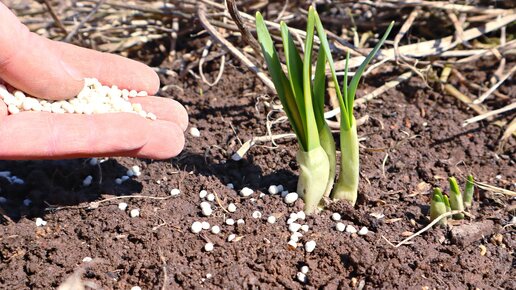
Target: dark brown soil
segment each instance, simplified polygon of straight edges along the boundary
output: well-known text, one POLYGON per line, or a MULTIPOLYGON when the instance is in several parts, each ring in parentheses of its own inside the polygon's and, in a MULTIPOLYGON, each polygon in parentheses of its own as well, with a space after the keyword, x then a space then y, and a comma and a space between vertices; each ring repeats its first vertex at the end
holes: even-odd
MULTIPOLYGON (((187 74, 185 79, 161 79, 169 87, 163 95, 175 98, 187 106, 192 126, 200 129, 201 137, 195 138, 188 134, 185 151, 172 161, 137 160, 129 158, 112 158, 98 166, 90 166, 86 160, 54 161, 0 162, 0 171, 9 170, 26 181, 25 185, 12 185, 0 177, 0 195, 8 199, 1 207, 12 222, 4 221, 0 228, 0 284, 2 289, 48 289, 56 287, 76 271, 83 271, 81 278, 105 289, 129 289, 137 284, 144 289, 200 288, 223 289, 323 288, 327 289, 368 288, 372 289, 493 288, 516 289, 514 225, 504 227, 513 219, 515 199, 479 189, 472 212, 476 218, 453 226, 452 230, 433 228, 397 249, 393 245, 405 238, 408 232, 416 232, 428 224, 430 189, 439 185, 447 191, 446 178, 453 175, 461 179, 470 172, 480 181, 515 191, 515 143, 511 140, 503 152, 496 152, 503 130, 497 126, 482 122, 462 128, 462 122, 475 114, 453 97, 444 94, 438 85, 427 86, 416 76, 356 110, 357 118, 368 114, 371 119, 358 129, 362 137, 360 198, 357 206, 352 208, 343 203, 331 204, 327 210, 305 219, 310 228, 300 241, 316 240, 317 246, 313 253, 306 253, 302 247, 292 250, 287 247, 289 235, 286 223, 289 214, 303 209, 301 201, 288 207, 279 196, 258 196, 272 184, 282 184, 294 192, 298 170, 295 160, 296 147, 294 141, 278 141, 278 147, 254 146, 242 161, 232 161, 230 157, 249 137, 266 135, 266 118, 271 100, 261 82, 237 63, 227 62, 224 75, 219 84, 211 88, 187 74), (227 213, 218 206, 210 218, 201 217, 198 192, 203 189, 216 194, 225 207, 232 201, 238 208, 235 213, 227 213), (337 232, 330 214, 340 211, 344 223, 359 227, 366 226, 371 230, 366 236, 337 232), (205 231, 194 235, 189 228, 194 221, 207 221, 212 225, 220 225, 222 232, 217 235, 205 231), (116 186, 114 179, 124 174, 133 164, 142 167, 142 176, 116 186), (300 283, 295 276, 303 265, 309 266, 307 285, 300 283), (244 185, 257 191, 251 198, 241 198, 237 193, 244 185), (135 197, 92 204, 113 195, 139 195, 135 197), (224 217, 246 220, 244 225, 229 226, 224 224, 224 217), (88 175, 94 176, 93 186, 84 188, 81 181, 88 175), (43 227, 35 227, 35 217, 41 217, 49 223, 43 227), (215 244, 214 252, 205 252, 203 248, 208 240, 215 244), (130 218, 129 209, 141 209, 141 217, 130 218), (265 218, 272 214, 279 216, 276 224, 268 224, 265 218), (129 203, 128 211, 122 212, 116 205, 121 201, 129 203), (253 219, 250 214, 257 209, 263 213, 262 219, 253 219), (174 198, 169 195, 171 188, 179 188, 182 193, 174 198), (226 242, 229 234, 237 234, 238 241, 226 242), (27 197, 33 202, 27 207, 22 204, 27 197), (226 188, 227 183, 233 183, 236 190, 226 188), (93 258, 92 262, 82 262, 85 257, 93 258)), ((468 80, 483 83, 497 67, 495 60, 487 59, 464 68, 468 80)), ((363 95, 402 72, 387 67, 367 77, 358 95, 363 95)), ((514 81, 509 81, 499 90, 515 98, 514 81)), ((272 127, 274 133, 287 132, 288 125, 272 127)), ((217 68, 216 64, 209 70, 208 78, 214 78, 217 68)), ((460 88, 464 85, 452 78, 452 83, 460 88)))

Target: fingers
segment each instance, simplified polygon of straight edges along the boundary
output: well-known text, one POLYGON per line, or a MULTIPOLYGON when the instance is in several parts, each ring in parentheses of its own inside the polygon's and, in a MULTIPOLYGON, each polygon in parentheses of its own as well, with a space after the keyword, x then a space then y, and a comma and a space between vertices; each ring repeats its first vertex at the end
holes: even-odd
POLYGON ((70 70, 68 66, 62 62, 58 53, 49 46, 50 41, 31 33, 24 25, 20 23, 16 17, 7 7, 0 3, 0 18, 2 22, 0 26, 0 75, 2 79, 13 86, 25 91, 35 96, 46 98, 64 98, 73 96, 81 90, 83 83, 79 74, 70 70))
POLYGON ((0 75, 7 83, 36 97, 50 99, 65 99, 75 96, 82 89, 83 83, 82 79, 86 77, 97 78, 102 83, 108 85, 116 85, 121 88, 134 89, 140 91, 146 91, 150 94, 154 94, 159 89, 159 79, 156 73, 144 64, 115 55, 103 53, 64 43, 52 41, 32 33, 23 25, 9 9, 0 2, 0 18, 2 22, 0 28, 0 75))
POLYGON ((140 103, 146 112, 150 112, 156 115, 159 120, 169 121, 177 124, 183 131, 187 129, 188 123, 188 115, 186 109, 178 102, 172 99, 160 97, 138 97, 129 99, 133 103, 140 103))
POLYGON ((158 91, 160 82, 157 74, 149 67, 142 63, 120 56, 101 52, 80 47, 66 43, 51 41, 50 46, 59 53, 62 61, 78 71, 82 77, 96 78, 104 85, 110 86, 115 85, 120 88, 133 89, 139 91, 145 91, 152 95, 158 91))
POLYGON ((96 115, 56 114, 37 112, 23 112, 2 118, 0 128, 0 135, 3 139, 0 143, 0 159, 49 159, 74 158, 96 156, 131 156, 158 159, 173 157, 180 153, 184 145, 184 138, 182 130, 176 123, 165 121, 150 121, 135 114, 127 113, 100 114, 96 115))

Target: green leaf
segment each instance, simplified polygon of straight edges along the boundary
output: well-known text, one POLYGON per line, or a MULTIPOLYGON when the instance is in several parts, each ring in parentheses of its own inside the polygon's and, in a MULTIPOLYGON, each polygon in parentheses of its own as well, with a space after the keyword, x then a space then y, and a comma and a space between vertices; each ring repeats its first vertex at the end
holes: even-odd
POLYGON ((298 109, 294 93, 290 85, 290 82, 283 72, 279 58, 271 37, 264 22, 261 13, 257 12, 256 15, 256 25, 258 37, 264 57, 267 63, 269 74, 270 74, 278 95, 292 127, 303 150, 307 151, 307 140, 303 126, 302 118, 298 109))
POLYGON ((365 68, 376 54, 385 41, 391 30, 394 24, 394 21, 390 23, 390 24, 385 33, 381 39, 358 68, 349 85, 347 97, 348 112, 349 116, 353 116, 353 107, 356 91, 361 77, 365 69, 365 68))
POLYGON ((474 191, 474 179, 472 175, 469 175, 466 182, 464 198, 464 204, 466 208, 467 208, 471 207, 473 199, 474 191))
POLYGON ((315 11, 312 5, 308 13, 308 17, 306 33, 305 52, 303 63, 303 84, 305 112, 304 120, 306 121, 306 125, 305 129, 307 138, 307 150, 310 151, 310 150, 320 146, 319 137, 312 102, 312 81, 311 77, 312 73, 312 55, 315 21, 315 11))
POLYGON ((322 127, 326 125, 324 117, 324 105, 326 86, 326 57, 325 53, 323 49, 321 49, 318 54, 318 55, 313 85, 313 95, 314 111, 319 132, 322 127))
MULTIPOLYGON (((332 80, 335 86, 337 97, 341 106, 341 110, 348 111, 345 105, 339 83, 338 82, 334 62, 331 53, 330 46, 327 39, 326 33, 317 12, 314 12, 315 16, 315 24, 318 36, 320 41, 321 49, 324 50, 330 69, 332 80)), ((349 122, 349 118, 343 118, 343 123, 341 123, 341 128, 350 129, 351 125, 349 122)))
POLYGON ((281 30, 281 35, 283 42, 284 51, 289 80, 296 100, 297 106, 300 112, 301 116, 305 115, 303 97, 304 99, 303 90, 303 62, 301 58, 286 24, 282 21, 280 24, 281 30))

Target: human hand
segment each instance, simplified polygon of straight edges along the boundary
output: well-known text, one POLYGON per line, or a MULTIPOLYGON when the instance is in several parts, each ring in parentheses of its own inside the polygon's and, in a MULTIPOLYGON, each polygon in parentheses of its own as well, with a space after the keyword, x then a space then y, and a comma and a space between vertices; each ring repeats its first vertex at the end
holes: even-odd
MULTIPOLYGON (((112 113, 92 115, 68 114, 56 114, 44 112, 23 112, 9 116, 5 104, 0 98, 0 159, 49 159, 114 156, 127 156, 158 159, 165 159, 178 155, 184 146, 184 131, 189 123, 186 109, 174 100, 156 97, 138 97, 129 99, 131 102, 140 103, 146 111, 154 113, 159 120, 152 121, 131 113, 112 113)), ((36 97, 54 100, 66 99, 75 96, 83 88, 83 77, 96 77, 101 83, 155 94, 159 88, 159 78, 153 70, 141 63, 115 55, 95 51, 65 43, 50 40, 30 32, 5 5, 0 2, 0 79, 14 87, 36 97)))

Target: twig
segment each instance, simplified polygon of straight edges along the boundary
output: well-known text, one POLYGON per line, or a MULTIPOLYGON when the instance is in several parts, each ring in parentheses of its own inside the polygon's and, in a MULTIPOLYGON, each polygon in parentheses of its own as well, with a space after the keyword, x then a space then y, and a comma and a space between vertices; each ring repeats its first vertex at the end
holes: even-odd
POLYGON ((409 30, 419 13, 420 9, 419 7, 416 7, 410 14, 400 29, 394 40, 394 46, 395 58, 397 61, 400 54, 398 49, 399 43, 408 30, 409 30))
POLYGON ((54 211, 66 209, 79 209, 88 208, 93 209, 97 208, 103 203, 115 200, 122 199, 127 199, 138 198, 145 199, 162 200, 166 200, 171 198, 171 196, 163 197, 158 197, 139 195, 132 195, 128 196, 118 196, 104 199, 99 201, 94 201, 87 204, 89 205, 77 206, 71 206, 55 207, 51 207, 44 210, 50 211, 54 211))
POLYGON ((494 85, 481 96, 477 99, 472 102, 475 104, 479 104, 483 102, 486 99, 502 84, 516 71, 516 66, 513 66, 510 71, 506 74, 494 85))
MULTIPOLYGON (((453 36, 449 36, 443 38, 422 42, 421 43, 411 44, 399 47, 399 53, 409 57, 418 58, 433 55, 439 55, 445 51, 449 50, 457 45, 453 40, 453 36)), ((464 41, 469 41, 487 33, 498 29, 516 21, 516 14, 510 14, 499 19, 494 20, 479 27, 469 29, 464 31, 463 38, 464 41)), ((349 60, 349 68, 357 67, 364 61, 365 57, 361 56, 354 57, 349 60)), ((381 50, 378 54, 383 58, 394 58, 395 54, 394 49, 389 49, 387 50, 381 50)), ((344 70, 345 66, 345 60, 342 60, 335 63, 336 70, 344 70)))
POLYGON ((400 242, 395 246, 397 248, 406 243, 412 239, 420 235, 431 228, 431 227, 437 223, 442 219, 453 215, 456 214, 462 213, 467 214, 464 210, 456 210, 448 212, 442 214, 435 219, 429 224, 425 227, 419 231, 400 242))
POLYGON ((167 265, 166 260, 162 252, 161 247, 158 247, 158 253, 161 261, 163 265, 162 266, 163 273, 164 275, 162 288, 161 289, 163 290, 168 289, 168 282, 167 265))
POLYGON ((261 50, 257 40, 254 37, 243 23, 238 10, 236 4, 234 0, 226 0, 227 6, 227 8, 233 20, 241 32, 242 38, 254 51, 257 57, 261 58, 261 50))
POLYGON ((235 47, 221 35, 219 34, 215 28, 211 25, 206 17, 206 7, 204 3, 199 3, 197 11, 200 21, 202 25, 208 32, 215 39, 248 67, 251 71, 257 75, 268 88, 275 92, 275 87, 271 80, 239 50, 235 47))
POLYGON ((222 54, 221 61, 218 73, 214 81, 211 83, 207 80, 204 74, 203 68, 206 58, 207 57, 209 53, 209 49, 212 43, 210 39, 208 39, 206 46, 202 53, 201 58, 199 61, 198 67, 200 76, 204 83, 211 87, 216 85, 220 80, 222 76, 224 71, 226 58, 224 54, 223 56, 222 54))
POLYGON ((82 19, 80 23, 76 25, 70 33, 65 37, 64 42, 70 42, 71 40, 83 25, 90 20, 93 15, 95 15, 102 4, 104 4, 105 0, 100 0, 91 11, 84 19, 82 19))
POLYGON ((58 17, 53 8, 49 2, 49 0, 44 0, 45 6, 47 7, 48 11, 53 19, 58 28, 61 29, 64 34, 68 34, 68 33, 65 27, 61 21, 58 17))
POLYGON ((491 111, 475 117, 468 119, 464 121, 462 126, 464 127, 468 125, 485 119, 492 116, 516 109, 516 102, 515 102, 496 110, 491 111))
POLYGON ((480 188, 493 192, 503 194, 510 196, 516 197, 516 192, 498 187, 490 185, 489 184, 477 181, 474 181, 474 184, 480 188))

